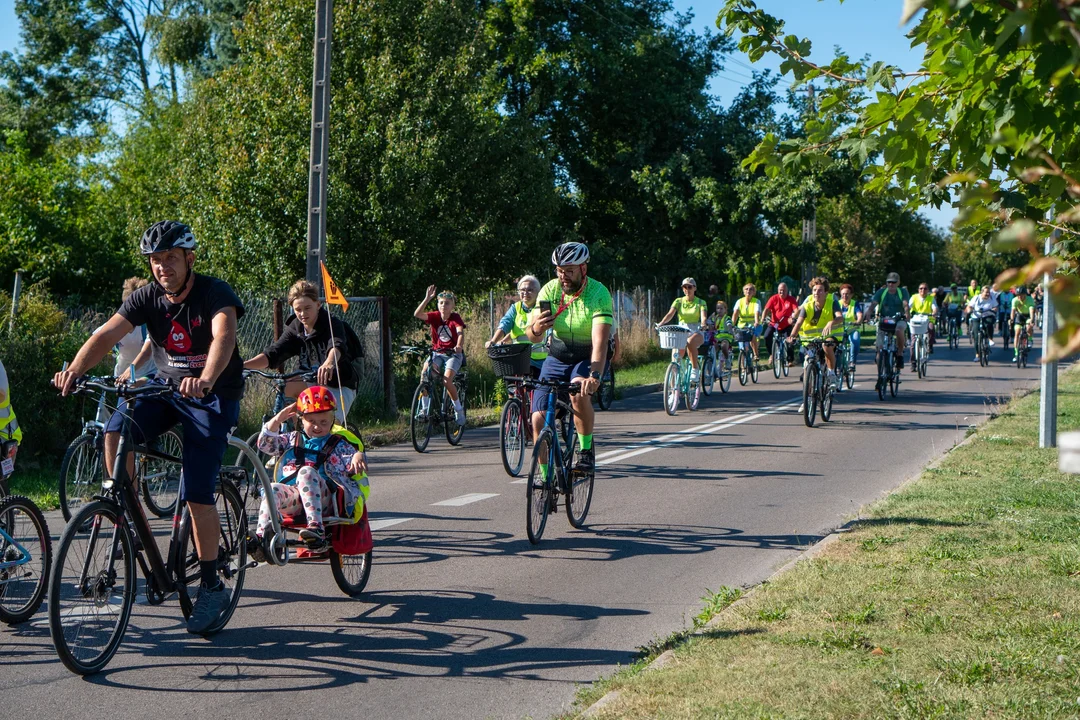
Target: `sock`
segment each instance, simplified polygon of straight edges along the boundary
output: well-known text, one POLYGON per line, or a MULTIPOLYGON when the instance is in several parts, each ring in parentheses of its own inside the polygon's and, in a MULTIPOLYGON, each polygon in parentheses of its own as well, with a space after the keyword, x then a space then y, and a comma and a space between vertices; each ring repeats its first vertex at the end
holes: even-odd
POLYGON ((548 476, 548 465, 540 462, 539 467, 541 475, 541 479, 546 480, 548 476))
POLYGON ((427 412, 430 408, 430 396, 421 396, 421 407, 424 412, 427 412))
POLYGON ((205 561, 199 561, 200 569, 201 583, 203 587, 210 589, 217 589, 221 584, 217 574, 217 560, 205 561))
POLYGON ((585 435, 578 433, 577 436, 578 436, 579 448, 584 451, 592 449, 593 434, 585 435))

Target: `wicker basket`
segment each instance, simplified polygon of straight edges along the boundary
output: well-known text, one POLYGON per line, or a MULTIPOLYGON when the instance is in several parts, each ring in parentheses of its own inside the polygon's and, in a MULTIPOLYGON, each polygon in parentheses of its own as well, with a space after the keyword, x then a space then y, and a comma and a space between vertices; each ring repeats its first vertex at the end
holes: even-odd
POLYGON ((682 349, 686 347, 688 338, 690 334, 689 330, 677 325, 668 325, 657 328, 660 339, 660 347, 663 349, 682 349))
POLYGON ((919 336, 924 335, 927 333, 929 325, 929 318, 924 315, 913 315, 908 325, 913 336, 919 336))
POLYGON ((531 371, 531 359, 532 345, 527 343, 513 343, 515 344, 493 345, 487 349, 488 356, 491 361, 494 373, 498 377, 516 377, 529 376, 531 371))

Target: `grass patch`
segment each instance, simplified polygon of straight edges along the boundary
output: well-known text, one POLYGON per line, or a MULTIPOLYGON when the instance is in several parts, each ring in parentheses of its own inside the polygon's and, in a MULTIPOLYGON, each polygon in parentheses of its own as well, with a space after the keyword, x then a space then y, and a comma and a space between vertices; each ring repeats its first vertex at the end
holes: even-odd
POLYGON ((621 397, 620 392, 628 388, 654 384, 662 383, 664 374, 669 364, 669 360, 655 360, 638 366, 626 368, 617 368, 616 373, 616 395, 621 397))
MULTIPOLYGON (((676 661, 649 673, 633 668, 605 680, 597 689, 620 691, 618 699, 597 716, 605 718, 1035 718, 1080 717, 1080 521, 1080 481, 1057 472, 1057 451, 1037 448, 1038 392, 1011 402, 1000 417, 985 424, 974 441, 948 455, 939 466, 899 492, 871 506, 866 517, 821 554, 758 589, 735 608, 720 613, 703 633, 673 636, 676 661)), ((1080 372, 1068 372, 1060 377, 1059 424, 1063 430, 1080 428, 1080 372)), ((600 695, 584 692, 580 707, 600 695)))
POLYGON ((17 459, 15 472, 8 481, 11 494, 23 495, 28 497, 32 500, 43 510, 55 509, 59 507, 58 488, 59 466, 45 465, 28 461, 22 464, 17 459))

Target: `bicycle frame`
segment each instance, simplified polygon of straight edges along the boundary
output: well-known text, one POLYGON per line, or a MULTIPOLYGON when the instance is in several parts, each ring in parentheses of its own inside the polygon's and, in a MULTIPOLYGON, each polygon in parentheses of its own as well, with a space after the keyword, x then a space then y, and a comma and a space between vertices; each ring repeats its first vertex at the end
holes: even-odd
MULTIPOLYGON (((552 385, 547 388, 548 395, 545 416, 545 427, 551 428, 554 438, 552 446, 549 450, 549 471, 557 473, 560 483, 565 481, 565 473, 563 467, 562 441, 566 439, 560 439, 556 419, 558 400, 558 388, 552 385)), ((572 432, 574 428, 572 408, 568 425, 568 431, 572 432)), ((545 482, 550 482, 550 476, 545 478, 545 482)))

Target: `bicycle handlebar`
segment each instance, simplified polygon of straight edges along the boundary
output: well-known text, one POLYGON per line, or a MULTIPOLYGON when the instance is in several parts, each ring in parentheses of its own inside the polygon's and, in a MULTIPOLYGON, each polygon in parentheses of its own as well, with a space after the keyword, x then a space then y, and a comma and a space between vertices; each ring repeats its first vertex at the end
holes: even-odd
POLYGON ((107 384, 100 381, 107 378, 85 376, 77 380, 71 394, 85 394, 92 390, 115 394, 120 397, 127 398, 164 395, 178 392, 179 388, 171 383, 152 382, 139 386, 127 383, 116 384, 114 381, 107 384))

